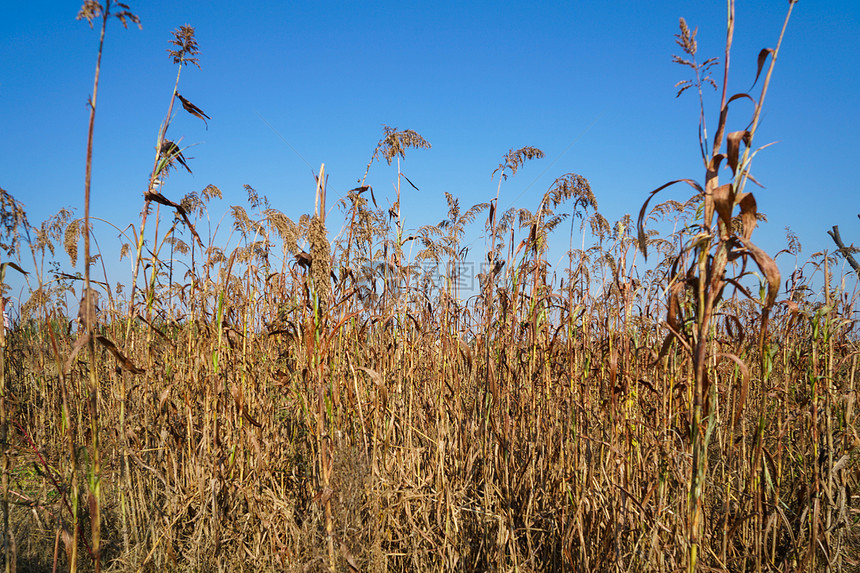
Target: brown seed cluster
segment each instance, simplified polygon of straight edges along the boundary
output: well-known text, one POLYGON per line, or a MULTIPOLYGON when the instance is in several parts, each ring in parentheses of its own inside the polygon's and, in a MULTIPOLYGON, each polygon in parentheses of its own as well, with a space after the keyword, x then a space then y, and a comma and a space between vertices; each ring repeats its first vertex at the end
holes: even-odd
POLYGON ((324 222, 319 216, 314 216, 310 221, 308 236, 312 259, 311 270, 313 285, 318 297, 320 308, 327 308, 330 295, 331 251, 324 222))

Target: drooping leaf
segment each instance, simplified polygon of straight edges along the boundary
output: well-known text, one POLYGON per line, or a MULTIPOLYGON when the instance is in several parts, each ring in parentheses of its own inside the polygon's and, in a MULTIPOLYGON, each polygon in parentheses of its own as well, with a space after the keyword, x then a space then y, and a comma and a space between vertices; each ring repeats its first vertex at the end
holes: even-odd
POLYGON ((740 145, 742 141, 748 144, 750 137, 750 132, 745 130, 743 131, 737 131, 729 133, 726 138, 727 152, 727 161, 734 175, 737 171, 738 166, 740 145))
POLYGON ((742 347, 745 339, 745 330, 738 317, 732 314, 722 314, 725 322, 726 331, 730 339, 736 341, 740 347, 742 347))
POLYGON ((780 272, 774 260, 763 250, 747 239, 742 242, 764 275, 768 285, 765 303, 765 308, 768 309, 774 304, 780 287, 780 272))
POLYGON ((724 224, 726 229, 731 229, 732 214, 734 206, 734 192, 731 184, 724 184, 715 189, 712 195, 715 209, 724 224))
MULTIPOLYGON (((738 93, 733 95, 727 100, 726 105, 726 111, 729 104, 739 99, 745 98, 750 100, 754 106, 758 105, 754 97, 747 93, 738 93)), ((745 129, 745 130, 749 130, 752 126, 754 114, 752 115, 749 122, 745 129)))
POLYGON ((757 224, 757 205, 753 194, 749 192, 745 192, 738 196, 738 204, 740 207, 740 213, 743 229, 743 237, 744 241, 749 241, 752 233, 757 224))
POLYGON ((732 95, 727 101, 727 105, 731 103, 736 100, 743 98, 749 99, 755 106, 756 101, 750 94, 743 92, 732 95))
POLYGON ((104 336, 100 335, 95 336, 95 340, 101 344, 110 352, 111 352, 123 368, 133 374, 140 374, 145 371, 136 367, 128 358, 124 356, 113 342, 104 336))
POLYGON ((684 282, 678 281, 673 284, 669 289, 668 300, 667 323, 671 328, 674 333, 678 333, 682 332, 683 326, 681 316, 681 298, 684 288, 684 282))
POLYGON ((160 193, 156 192, 147 191, 144 195, 145 200, 154 202, 163 205, 174 208, 181 214, 184 214, 184 209, 181 205, 170 200, 160 193))
POLYGON ((756 84, 768 56, 774 54, 774 49, 766 48, 761 50, 758 56, 757 71, 755 79, 752 88, 756 84))
POLYGON ((709 160, 707 168, 708 173, 715 176, 718 172, 719 169, 722 162, 726 157, 725 154, 720 153, 715 155, 709 160))
POLYGON ((167 341, 170 342, 169 338, 162 330, 155 326, 152 322, 148 320, 141 314, 137 312, 136 318, 141 321, 148 325, 150 329, 167 341))
POLYGON ((184 109, 190 114, 204 121, 204 123, 208 130, 208 124, 206 120, 211 118, 206 114, 198 107, 178 93, 177 92, 177 97, 180 101, 184 109))
POLYGON ((194 226, 188 217, 185 209, 180 205, 168 199, 163 195, 157 192, 147 191, 144 195, 145 200, 150 201, 174 208, 181 217, 192 234, 201 248, 204 248, 202 241, 197 232, 194 226))
POLYGON ((5 278, 7 267, 10 267, 25 275, 29 274, 14 262, 5 262, 0 265, 0 283, 5 283, 5 278))
POLYGON ((689 353, 692 349, 685 338, 685 334, 683 328, 683 319, 681 307, 681 299, 686 283, 683 281, 679 281, 672 284, 669 289, 667 304, 668 304, 666 323, 669 328, 669 333, 665 338, 658 354, 653 364, 656 365, 664 358, 670 349, 673 340, 677 340, 689 353))
POLYGON ((161 146, 161 154, 167 161, 169 166, 174 160, 178 161, 190 174, 192 172, 186 162, 186 160, 179 147, 172 141, 164 139, 161 146))
POLYGON ((417 191, 419 191, 421 190, 417 188, 405 174, 401 173, 400 174, 409 184, 411 186, 417 191))
POLYGON ((678 179, 665 184, 659 187, 651 192, 640 210, 637 223, 638 235, 638 247, 647 261, 647 237, 644 226, 645 214, 649 203, 656 194, 666 188, 681 182, 688 184, 700 193, 704 193, 703 189, 696 181, 689 179, 678 179))

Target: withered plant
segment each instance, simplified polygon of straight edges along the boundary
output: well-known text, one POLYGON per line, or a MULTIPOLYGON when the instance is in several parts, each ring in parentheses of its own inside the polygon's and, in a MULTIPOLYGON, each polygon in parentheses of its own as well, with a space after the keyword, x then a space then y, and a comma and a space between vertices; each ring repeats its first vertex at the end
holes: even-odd
MULTIPOLYGON (((128 5, 120 2, 116 2, 117 12, 111 13, 111 0, 105 0, 104 7, 97 0, 85 0, 77 19, 86 19, 92 28, 94 20, 101 18, 101 27, 98 54, 94 78, 93 91, 89 101, 90 115, 87 142, 84 211, 84 287, 81 301, 82 323, 85 329, 89 366, 88 406, 90 419, 89 435, 90 443, 88 454, 90 467, 88 474, 88 503, 91 528, 91 555, 96 573, 101 570, 101 503, 102 499, 99 433, 99 389, 98 368, 95 352, 95 328, 96 320, 94 295, 90 275, 91 254, 90 243, 90 202, 94 124, 105 34, 109 18, 116 15, 126 29, 130 21, 140 26, 138 17, 132 13, 128 5)), ((73 539, 70 558, 70 570, 74 572, 77 568, 77 492, 73 492, 75 507, 73 518, 73 539)))
MULTIPOLYGON (((639 213, 639 243, 643 254, 647 254, 647 240, 643 225, 649 202, 659 191, 678 183, 686 183, 696 191, 702 206, 687 243, 683 245, 675 264, 676 273, 670 278, 667 321, 670 332, 661 350, 661 359, 674 338, 688 351, 692 364, 693 384, 689 437, 692 455, 689 501, 688 541, 689 547, 688 571, 696 571, 704 524, 705 482, 708 471, 708 447, 716 427, 718 411, 714 374, 718 359, 731 359, 746 379, 734 412, 734 427, 742 415, 748 387, 749 367, 739 355, 715 350, 712 321, 717 316, 727 286, 751 296, 742 283, 749 261, 756 265, 762 276, 761 321, 758 329, 761 401, 757 431, 753 437, 755 451, 748 489, 756 493, 752 507, 762 532, 764 512, 762 492, 766 491, 763 449, 764 432, 768 421, 765 390, 769 383, 767 356, 768 320, 780 288, 780 272, 773 259, 750 240, 757 223, 757 204, 753 194, 744 190, 748 181, 757 183, 751 174, 752 159, 761 148, 752 151, 754 139, 783 37, 796 0, 790 0, 784 24, 775 49, 763 49, 758 56, 758 68, 754 83, 758 81, 764 65, 768 67, 757 99, 748 93, 728 94, 730 60, 734 30, 734 1, 729 1, 719 120, 710 150, 705 123, 703 85, 718 86, 708 73, 718 62, 713 58, 697 63, 696 29, 691 31, 682 17, 677 42, 686 56, 675 56, 674 61, 693 70, 695 78, 680 82, 678 96, 691 87, 697 89, 700 103, 699 142, 706 173, 704 186, 691 179, 673 181, 654 190, 639 213), (753 113, 744 129, 728 132, 730 104, 743 98, 754 103, 753 113), (724 162, 731 172, 730 183, 720 184, 720 170, 724 162), (730 268, 736 275, 726 275, 730 268)), ((754 539, 756 570, 762 568, 762 539, 754 539)), ((815 550, 809 556, 814 568, 815 550)))
POLYGON ((495 171, 497 191, 469 208, 451 193, 433 193, 400 169, 406 154, 431 148, 418 132, 385 127, 359 184, 336 201, 343 221, 331 212, 325 164, 305 190, 315 208, 293 219, 279 210, 278 199, 250 185, 219 224, 221 190, 212 184, 177 201, 169 197, 168 173, 196 169, 182 138, 168 134, 175 102, 208 128, 209 117, 176 87, 183 66, 197 63, 198 46, 190 26, 174 31, 169 54, 178 69, 167 116, 159 129, 139 229, 118 226, 123 257, 135 257, 128 287, 92 277, 62 272, 54 252, 61 241, 74 267, 80 239, 95 241, 84 255, 85 268, 100 261, 95 218, 74 219, 67 211, 30 227, 19 203, 0 191, 0 250, 34 281, 18 323, 0 339, 0 419, 6 431, 3 473, 6 554, 19 570, 218 571, 852 571, 860 561, 858 383, 857 288, 853 272, 839 276, 834 257, 819 253, 801 261, 799 238, 788 232, 785 249, 771 258, 751 241, 762 217, 748 188, 757 127, 779 46, 759 55, 760 93, 731 96, 727 87, 735 17, 730 2, 719 117, 712 140, 703 120, 716 59, 699 61, 694 31, 682 20, 677 61, 693 73, 678 91, 698 94, 704 182, 682 179, 695 191, 684 201, 650 202, 672 182, 651 193, 638 217, 609 221, 597 210, 599 193, 580 172, 561 175, 539 197, 503 207, 501 185, 543 152, 533 146, 509 150, 495 171), (438 224, 409 228, 405 183, 437 200, 446 213, 438 224), (376 159, 397 167, 393 201, 380 199, 376 159), (551 247, 560 230, 571 247, 563 269, 551 247), (753 101, 752 119, 734 128, 735 104, 753 101), (30 241, 32 268, 21 262, 18 234, 30 241), (782 283, 773 260, 779 256, 795 269, 782 283), (153 206, 173 214, 166 224, 146 218, 153 206), (467 238, 473 230, 487 249, 475 255, 467 238), (482 266, 472 286, 464 269, 476 262, 482 266), (84 294, 77 326, 69 319, 84 294))

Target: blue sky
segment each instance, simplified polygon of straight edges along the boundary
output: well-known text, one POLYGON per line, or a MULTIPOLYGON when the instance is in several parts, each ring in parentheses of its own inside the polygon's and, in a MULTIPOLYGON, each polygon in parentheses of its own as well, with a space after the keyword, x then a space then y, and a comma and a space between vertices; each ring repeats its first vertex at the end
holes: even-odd
MULTIPOLYGON (((692 92, 676 100, 674 83, 689 77, 685 69, 672 63, 679 16, 698 29, 700 59, 723 55, 726 3, 689 1, 522 3, 503 2, 249 3, 213 1, 131 2, 131 8, 141 18, 142 30, 111 21, 107 32, 96 120, 91 213, 121 227, 138 223, 159 125, 167 110, 176 70, 166 52, 171 31, 185 23, 196 27, 202 69, 186 67, 178 90, 211 116, 209 127, 185 113, 177 113, 167 136, 185 145, 193 175, 174 172, 162 192, 174 200, 213 183, 225 194, 215 213, 244 202, 247 183, 292 218, 313 210, 314 186, 311 170, 327 164, 330 205, 360 179, 385 124, 421 133, 434 148, 408 152, 401 169, 422 190, 405 192, 401 201, 407 228, 440 221, 444 215, 446 190, 467 206, 494 198, 497 184, 490 176, 506 151, 530 144, 547 153, 502 185, 500 205, 533 208, 555 178, 571 171, 589 178, 602 214, 611 222, 638 211, 651 189, 677 178, 704 179, 697 144, 698 102, 692 92)), ((771 255, 783 247, 786 225, 799 235, 805 257, 833 246, 825 231, 838 224, 845 240, 860 242, 860 205, 854 167, 858 152, 860 77, 852 70, 860 57, 860 5, 855 1, 801 0, 795 7, 772 82, 756 144, 779 142, 758 154, 752 172, 767 189, 754 189, 759 207, 770 219, 753 236, 771 255)), ((88 108, 99 33, 75 18, 79 2, 10 3, 0 24, 0 185, 25 204, 34 224, 65 206, 82 214, 88 108)), ((745 91, 752 84, 758 50, 776 45, 788 1, 738 0, 729 92, 745 91)), ((128 281, 127 261, 115 263, 116 230, 97 223, 96 232, 115 280, 128 281)), ((394 199, 395 168, 376 162, 368 177, 378 200, 394 199)), ((707 93, 706 114, 712 133, 717 119, 718 93, 707 93)), ((743 129, 752 110, 735 106, 729 129, 743 129)), ((467 238, 483 249, 479 223, 467 238)), ((688 189, 679 187, 664 198, 686 199, 688 189)), ((225 244, 228 222, 215 243, 225 244)))

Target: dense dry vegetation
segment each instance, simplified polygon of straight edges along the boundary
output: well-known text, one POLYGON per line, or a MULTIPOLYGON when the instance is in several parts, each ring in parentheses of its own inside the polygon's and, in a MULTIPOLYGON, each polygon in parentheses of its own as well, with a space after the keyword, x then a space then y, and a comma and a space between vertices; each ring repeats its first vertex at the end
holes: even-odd
MULTIPOLYGON (((101 263, 90 249, 89 204, 81 220, 66 211, 35 227, 9 192, 2 191, 3 273, 27 270, 32 291, 15 327, 0 338, 2 395, 4 543, 7 571, 84 570, 295 571, 680 571, 856 571, 860 564, 857 396, 856 276, 834 276, 835 258, 820 253, 802 264, 798 239, 790 234, 777 259, 794 272, 782 279, 773 260, 750 240, 760 217, 747 183, 758 119, 779 47, 759 55, 760 87, 752 120, 742 131, 728 132, 728 64, 724 65, 720 117, 713 141, 707 141, 702 106, 704 185, 683 179, 694 191, 685 203, 647 199, 637 223, 628 218, 611 225, 600 215, 589 182, 577 173, 560 176, 533 209, 496 210, 505 181, 542 152, 529 146, 507 152, 497 170, 497 197, 466 209, 447 194, 448 217, 438 225, 405 230, 400 213, 401 157, 431 145, 414 131, 386 128, 369 162, 396 163, 397 202, 382 207, 364 181, 336 204, 344 218, 331 222, 323 167, 316 183, 316 213, 293 222, 249 186, 247 206, 233 206, 231 236, 217 243, 208 223, 209 205, 221 195, 213 185, 175 202, 167 198, 170 169, 189 168, 181 149, 166 137, 174 104, 205 121, 205 112, 173 88, 138 226, 125 233, 124 256, 134 257, 134 273, 125 287, 89 276, 101 263), (477 291, 462 291, 468 254, 461 240, 469 225, 483 226, 487 249, 477 291), (567 270, 547 265, 548 235, 561 228, 572 236, 567 270), (76 276, 44 271, 63 246, 74 266, 82 241, 88 265, 76 276), (673 229, 662 236, 647 227, 673 229)), ((682 20, 677 61, 695 72, 679 90, 708 88, 716 61, 696 62, 695 33, 682 20)), ((179 72, 199 55, 192 27, 175 31, 170 52, 179 72)), ((87 1, 81 16, 106 25, 111 7, 87 1)), ((123 24, 137 21, 127 6, 118 5, 123 24)), ((732 44, 733 16, 730 5, 726 57, 732 44)))

